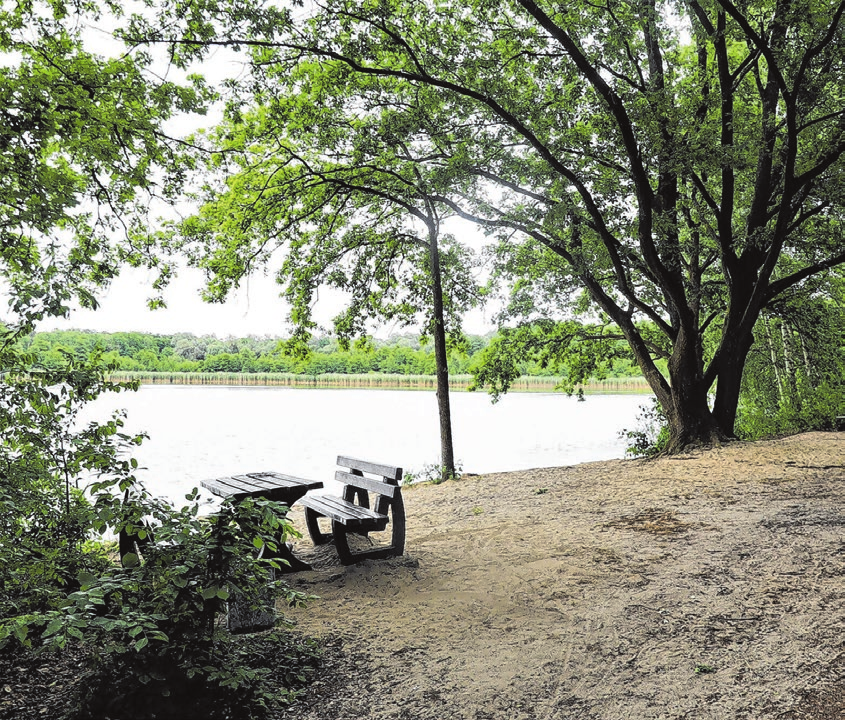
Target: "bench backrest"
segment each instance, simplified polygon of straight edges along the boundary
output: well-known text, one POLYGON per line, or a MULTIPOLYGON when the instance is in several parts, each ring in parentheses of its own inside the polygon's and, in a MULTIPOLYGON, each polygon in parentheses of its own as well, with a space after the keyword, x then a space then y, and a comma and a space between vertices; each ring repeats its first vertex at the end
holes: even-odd
POLYGON ((393 497, 403 477, 403 468, 342 456, 338 456, 337 465, 350 471, 336 470, 335 480, 349 486, 360 488, 382 495, 393 497))

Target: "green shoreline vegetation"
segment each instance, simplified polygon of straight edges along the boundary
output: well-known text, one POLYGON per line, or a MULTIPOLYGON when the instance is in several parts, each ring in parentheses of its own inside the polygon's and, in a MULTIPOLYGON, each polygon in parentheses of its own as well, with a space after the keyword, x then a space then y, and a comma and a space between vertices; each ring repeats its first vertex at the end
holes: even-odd
MULTIPOLYGON (((430 390, 436 388, 434 349, 413 335, 395 335, 385 340, 369 339, 365 346, 343 350, 335 339, 323 336, 312 338, 307 356, 297 357, 283 354, 284 340, 270 337, 220 338, 188 334, 160 335, 133 332, 103 333, 84 331, 53 331, 36 333, 22 341, 22 350, 33 354, 44 368, 61 367, 69 356, 83 358, 97 352, 114 368, 109 377, 113 381, 133 381, 146 384, 217 385, 430 390)), ((586 393, 651 393, 650 389, 636 367, 627 361, 617 359, 607 369, 604 378, 594 379, 581 389, 586 393)), ((470 335, 460 350, 453 350, 449 359, 450 387, 454 390, 467 390, 473 383, 473 370, 493 337, 470 335)), ((509 389, 513 392, 553 392, 562 380, 560 374, 536 362, 528 361, 520 364, 520 376, 509 389)))
MULTIPOLYGON (((146 384, 288 387, 297 388, 435 390, 437 378, 433 375, 418 375, 377 373, 359 374, 326 373, 314 375, 285 373, 242 373, 212 372, 206 373, 125 371, 110 374, 109 379, 116 382, 135 382, 146 384)), ((579 388, 586 394, 651 394, 651 389, 643 377, 620 377, 593 381, 579 388)), ((554 392, 558 386, 558 379, 550 376, 522 376, 511 385, 508 392, 554 392)), ((450 377, 450 389, 454 391, 468 390, 473 381, 472 375, 458 375, 450 377)))

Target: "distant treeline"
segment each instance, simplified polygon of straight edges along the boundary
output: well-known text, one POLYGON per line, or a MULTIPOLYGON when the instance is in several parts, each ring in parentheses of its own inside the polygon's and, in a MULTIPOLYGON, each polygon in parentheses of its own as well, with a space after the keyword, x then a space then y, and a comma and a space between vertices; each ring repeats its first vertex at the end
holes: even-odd
MULTIPOLYGON (((39 363, 47 367, 64 363, 65 353, 86 356, 97 350, 116 363, 119 371, 143 373, 180 373, 277 374, 310 376, 378 374, 429 376, 435 375, 435 362, 432 347, 422 344, 417 336, 395 335, 385 340, 374 339, 363 348, 341 350, 336 340, 325 336, 312 338, 310 352, 304 359, 283 354, 281 338, 254 337, 220 339, 213 336, 195 336, 191 334, 157 335, 134 332, 100 333, 81 331, 53 331, 36 333, 24 342, 25 348, 36 355, 39 363)), ((452 351, 449 363, 450 374, 470 375, 478 355, 490 342, 490 336, 470 335, 463 351, 452 351)), ((613 378, 639 377, 638 368, 624 361, 617 361, 608 375, 613 378)), ((553 377, 554 373, 534 363, 525 363, 521 374, 536 377, 553 377)))

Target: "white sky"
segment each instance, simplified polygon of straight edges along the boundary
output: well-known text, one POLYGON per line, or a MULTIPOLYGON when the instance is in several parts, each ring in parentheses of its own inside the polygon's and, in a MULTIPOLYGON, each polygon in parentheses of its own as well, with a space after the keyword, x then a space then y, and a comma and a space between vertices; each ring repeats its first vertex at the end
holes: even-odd
MULTIPOLYGON (((155 275, 150 271, 126 268, 100 298, 100 307, 95 311, 77 308, 65 319, 50 319, 39 326, 39 330, 87 330, 101 332, 139 332, 167 335, 186 332, 196 335, 215 335, 221 338, 231 337, 262 336, 283 337, 289 335, 290 326, 286 321, 288 306, 279 295, 280 288, 271 276, 254 274, 223 304, 203 303, 200 293, 203 282, 202 272, 191 268, 182 269, 163 294, 168 307, 151 311, 145 302, 154 293, 150 290, 155 275)), ((330 330, 331 319, 343 308, 343 295, 337 291, 323 288, 314 309, 316 321, 330 330)), ((464 330, 471 334, 483 334, 493 329, 489 312, 473 311, 466 316, 464 330)), ((392 332, 410 331, 388 325, 377 329, 375 334, 384 338, 392 332)))
POLYGON ((189 331, 195 335, 216 335, 220 337, 258 335, 284 336, 288 329, 285 322, 286 306, 278 295, 279 288, 271 277, 255 275, 224 304, 212 304, 203 302, 200 295, 203 279, 202 272, 192 269, 181 269, 178 276, 164 292, 167 308, 151 310, 147 307, 147 299, 155 294, 151 288, 154 277, 154 272, 140 269, 125 268, 120 275, 100 297, 100 306, 96 311, 76 308, 67 319, 52 319, 42 324, 39 329, 72 329, 105 332, 134 331, 157 334, 172 334, 189 331))

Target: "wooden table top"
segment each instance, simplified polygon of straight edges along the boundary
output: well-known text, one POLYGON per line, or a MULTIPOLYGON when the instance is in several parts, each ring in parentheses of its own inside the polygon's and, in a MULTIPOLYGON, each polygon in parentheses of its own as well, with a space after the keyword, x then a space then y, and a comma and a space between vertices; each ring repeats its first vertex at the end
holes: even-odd
POLYGON ((199 484, 215 495, 236 500, 240 500, 249 497, 261 497, 271 500, 283 502, 290 505, 311 490, 323 488, 323 482, 315 481, 270 471, 263 471, 205 480, 199 484))

